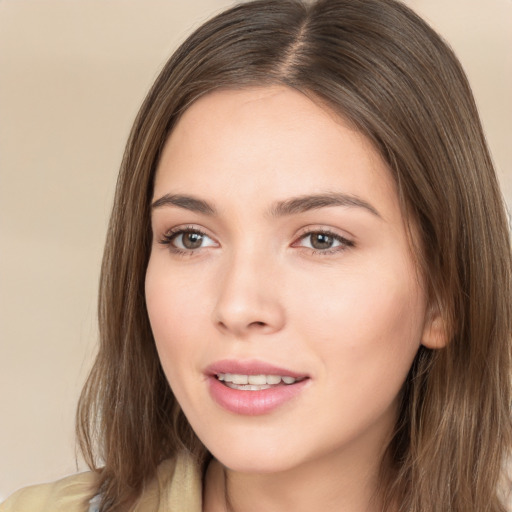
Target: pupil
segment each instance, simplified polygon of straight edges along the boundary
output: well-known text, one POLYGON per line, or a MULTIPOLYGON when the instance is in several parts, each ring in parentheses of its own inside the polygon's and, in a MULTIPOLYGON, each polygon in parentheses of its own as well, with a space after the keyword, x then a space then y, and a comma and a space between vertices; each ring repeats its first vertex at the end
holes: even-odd
POLYGON ((331 247, 333 243, 333 237, 330 235, 322 233, 317 233, 312 235, 311 244, 313 248, 318 249, 327 249, 331 247))
POLYGON ((202 235, 198 233, 186 233, 183 237, 182 239, 184 247, 188 249, 195 249, 201 246, 203 235, 202 235))

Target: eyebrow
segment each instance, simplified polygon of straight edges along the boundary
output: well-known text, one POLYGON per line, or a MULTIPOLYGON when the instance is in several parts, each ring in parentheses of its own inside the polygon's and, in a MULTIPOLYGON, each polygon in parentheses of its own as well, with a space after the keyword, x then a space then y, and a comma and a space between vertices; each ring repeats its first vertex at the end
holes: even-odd
MULTIPOLYGON (((312 210, 335 206, 363 208, 377 217, 382 218, 378 211, 368 202, 353 195, 336 192, 300 196, 277 202, 271 207, 269 211, 271 216, 275 217, 279 217, 302 213, 312 210)), ((166 206, 174 206, 210 216, 218 215, 216 208, 204 200, 191 196, 179 194, 166 194, 151 204, 152 209, 160 208, 166 206)))
POLYGON ((338 206, 345 207, 356 207, 365 209, 377 217, 382 218, 376 208, 366 201, 353 195, 336 192, 330 192, 321 194, 300 196, 276 203, 270 210, 271 215, 277 217, 291 215, 306 212, 312 210, 328 207, 338 206))
POLYGON ((207 202, 203 200, 190 196, 178 194, 166 194, 152 203, 151 207, 154 209, 166 206, 174 206, 188 210, 212 216, 217 214, 216 209, 207 202))

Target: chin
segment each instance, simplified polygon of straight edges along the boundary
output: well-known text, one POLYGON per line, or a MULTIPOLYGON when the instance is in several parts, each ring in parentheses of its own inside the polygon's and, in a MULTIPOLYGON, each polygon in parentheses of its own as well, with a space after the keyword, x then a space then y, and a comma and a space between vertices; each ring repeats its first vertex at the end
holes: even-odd
POLYGON ((206 444, 211 454, 224 466, 233 472, 251 474, 264 474, 285 472, 301 464, 302 460, 307 458, 307 454, 301 452, 299 447, 287 446, 282 442, 263 436, 256 438, 252 436, 246 436, 238 441, 232 436, 223 440, 217 439, 212 443, 206 444))

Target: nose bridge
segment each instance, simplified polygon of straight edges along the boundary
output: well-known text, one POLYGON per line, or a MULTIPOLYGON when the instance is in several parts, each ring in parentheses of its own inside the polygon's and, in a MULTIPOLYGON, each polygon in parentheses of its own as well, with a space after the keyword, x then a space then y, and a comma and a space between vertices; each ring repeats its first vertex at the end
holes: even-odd
POLYGON ((224 267, 218 287, 218 293, 214 316, 214 321, 221 330, 230 332, 238 337, 242 337, 252 332, 270 333, 281 329, 284 323, 284 309, 280 299, 278 281, 280 275, 276 258, 269 255, 268 251, 263 250, 255 244, 248 244, 237 250, 233 250, 224 262, 224 267))

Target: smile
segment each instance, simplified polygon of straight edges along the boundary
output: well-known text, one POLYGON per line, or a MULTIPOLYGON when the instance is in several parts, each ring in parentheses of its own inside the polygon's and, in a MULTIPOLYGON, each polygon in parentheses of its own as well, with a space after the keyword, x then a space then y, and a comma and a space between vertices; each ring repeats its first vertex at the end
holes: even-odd
POLYGON ((300 380, 290 376, 272 375, 249 375, 225 373, 220 373, 215 376, 219 381, 223 382, 226 386, 232 389, 236 389, 246 391, 259 391, 281 385, 290 385, 300 380))
POLYGON ((257 361, 224 360, 213 364, 205 370, 210 395, 215 403, 228 412, 240 415, 254 416, 270 413, 279 408, 280 409, 300 396, 307 387, 311 380, 309 376, 303 373, 299 373, 263 362, 257 361))

